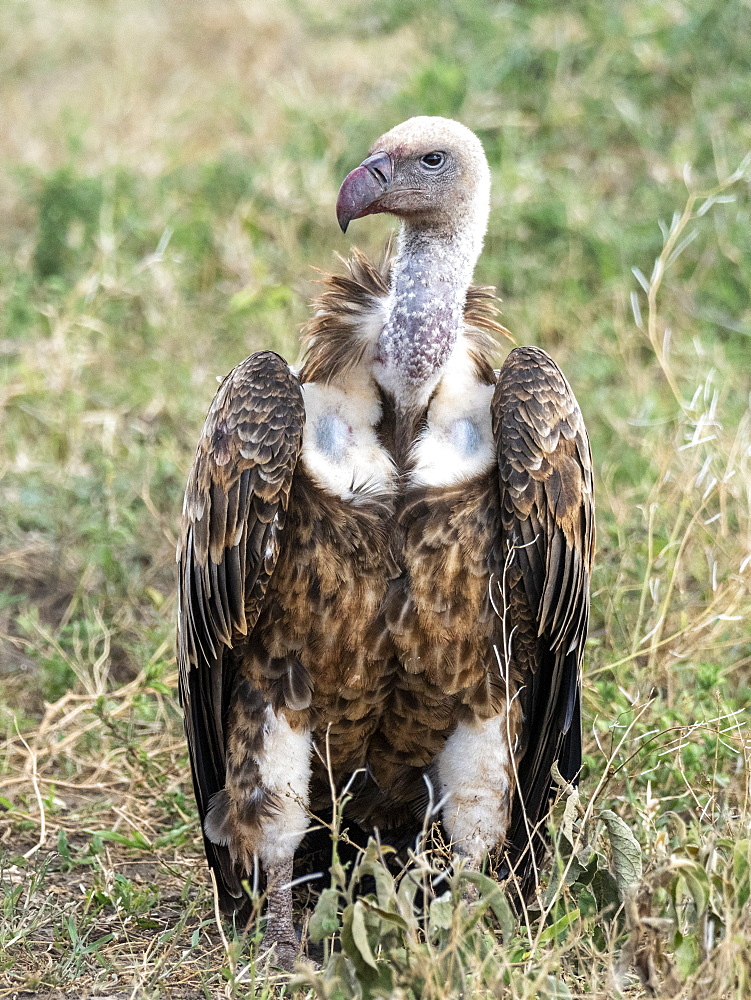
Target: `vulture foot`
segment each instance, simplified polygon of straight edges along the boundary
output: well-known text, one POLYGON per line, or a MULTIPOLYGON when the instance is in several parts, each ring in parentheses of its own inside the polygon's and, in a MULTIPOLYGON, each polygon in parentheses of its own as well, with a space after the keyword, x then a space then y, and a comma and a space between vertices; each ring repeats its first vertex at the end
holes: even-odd
POLYGON ((261 962, 272 969, 278 969, 288 973, 293 973, 300 951, 300 943, 296 938, 294 943, 288 941, 270 940, 267 933, 263 939, 261 947, 261 962))
POLYGON ((292 972, 300 952, 300 943, 295 932, 292 911, 292 889, 290 884, 293 874, 293 861, 291 858, 269 868, 267 875, 267 923, 261 947, 261 956, 273 968, 279 968, 287 972, 292 972))
POLYGON ((478 902, 479 898, 479 892, 477 887, 474 883, 467 881, 462 887, 461 898, 468 906, 472 906, 478 902))
MULTIPOLYGON (((462 872, 480 872, 482 864, 482 856, 475 853, 465 853, 458 850, 454 856, 454 866, 459 867, 462 872)), ((477 885, 468 879, 462 880, 461 891, 461 899, 469 906, 476 904, 479 899, 479 891, 477 885)))

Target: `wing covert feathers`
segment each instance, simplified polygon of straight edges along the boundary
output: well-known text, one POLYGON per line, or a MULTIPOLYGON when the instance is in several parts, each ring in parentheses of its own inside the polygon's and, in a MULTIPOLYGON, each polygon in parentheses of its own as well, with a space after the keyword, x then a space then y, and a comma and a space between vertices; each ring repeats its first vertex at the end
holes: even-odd
MULTIPOLYGON (((581 765, 580 702, 580 667, 588 624, 590 579, 594 547, 594 502, 591 454, 582 415, 569 385, 551 358, 541 349, 526 347, 512 351, 501 370, 492 404, 493 429, 497 447, 501 497, 503 606, 523 609, 533 617, 535 629, 521 629, 511 639, 510 658, 522 674, 525 743, 518 767, 518 792, 507 841, 512 860, 521 859, 516 872, 528 876, 534 859, 529 851, 530 833, 544 823, 552 787, 551 766, 557 760, 564 779, 575 782, 581 765)), ((533 850, 545 835, 544 828, 532 837, 533 850)))
MULTIPOLYGON (((210 808, 210 801, 225 784, 225 725, 230 696, 235 680, 232 646, 254 628, 277 559, 293 474, 300 454, 304 421, 304 406, 299 382, 281 357, 266 350, 250 356, 225 377, 209 409, 188 480, 178 547, 178 651, 179 681, 196 795, 202 822, 210 808)), ((227 849, 205 840, 208 855, 224 895, 239 896, 242 891, 232 870, 227 849)))

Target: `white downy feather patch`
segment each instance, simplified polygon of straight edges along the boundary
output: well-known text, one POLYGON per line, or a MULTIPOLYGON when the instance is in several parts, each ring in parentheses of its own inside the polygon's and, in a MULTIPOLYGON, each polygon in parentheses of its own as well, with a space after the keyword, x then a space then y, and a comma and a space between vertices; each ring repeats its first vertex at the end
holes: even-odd
POLYGON ((478 381, 465 339, 460 336, 447 363, 435 395, 429 407, 427 425, 416 442, 412 454, 414 466, 411 478, 415 484, 426 486, 448 486, 473 477, 488 469, 496 459, 490 410, 494 387, 482 384, 478 381))
POLYGON ((482 722, 460 724, 447 740, 437 762, 441 794, 443 801, 443 821, 453 847, 460 854, 478 864, 487 851, 500 846, 505 838, 509 814, 509 802, 513 781, 513 766, 509 749, 505 713, 482 722))
MULTIPOLYGON (((275 559, 278 552, 279 541, 278 536, 279 513, 277 512, 274 516, 269 529, 268 538, 264 553, 264 559, 275 559)), ((242 523, 238 528, 235 541, 233 541, 233 545, 239 544, 243 527, 242 523)))
POLYGON ((306 416, 302 454, 306 468, 319 485, 344 499, 353 500, 369 492, 387 492, 394 482, 395 468, 391 457, 379 442, 375 430, 381 414, 381 407, 372 382, 364 372, 356 371, 346 379, 335 384, 304 383, 303 388, 306 416))
POLYGON ((265 870, 293 856, 309 824, 307 812, 311 766, 310 762, 312 742, 310 732, 293 731, 282 712, 277 715, 269 705, 264 712, 263 748, 258 758, 260 776, 263 787, 276 795, 282 807, 261 822, 262 836, 258 854, 265 870))

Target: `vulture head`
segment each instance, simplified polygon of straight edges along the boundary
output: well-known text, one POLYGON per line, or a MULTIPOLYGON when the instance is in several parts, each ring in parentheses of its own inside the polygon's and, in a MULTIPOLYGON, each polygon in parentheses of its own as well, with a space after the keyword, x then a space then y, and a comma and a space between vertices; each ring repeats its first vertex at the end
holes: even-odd
POLYGON ((337 218, 344 232, 351 220, 378 213, 388 213, 400 219, 402 224, 391 272, 391 285, 381 332, 374 352, 373 375, 380 386, 394 398, 399 409, 410 410, 424 405, 444 372, 455 343, 463 330, 466 295, 482 245, 488 221, 490 178, 487 161, 480 140, 461 123, 440 117, 419 116, 396 126, 373 143, 369 156, 343 180, 337 203, 337 218))
POLYGON ((480 245, 487 225, 490 184, 489 170, 482 145, 474 133, 458 122, 440 117, 418 116, 398 125, 383 135, 372 145, 370 154, 342 183, 337 202, 337 217, 343 232, 352 220, 376 213, 388 213, 403 220, 408 228, 448 235, 472 227, 480 245))

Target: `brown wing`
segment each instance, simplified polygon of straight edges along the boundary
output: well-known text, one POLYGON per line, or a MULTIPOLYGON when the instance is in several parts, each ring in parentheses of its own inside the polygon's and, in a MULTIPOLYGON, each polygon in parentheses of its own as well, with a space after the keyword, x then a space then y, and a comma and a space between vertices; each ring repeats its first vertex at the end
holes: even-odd
POLYGON ((526 346, 512 351, 500 372, 492 404, 493 426, 497 449, 501 495, 502 545, 498 570, 503 580, 511 667, 521 675, 524 731, 518 766, 518 786, 507 842, 510 860, 529 888, 534 865, 544 844, 546 816, 553 787, 551 768, 556 761, 563 777, 575 783, 581 766, 580 668, 588 624, 590 578, 594 547, 594 505, 591 454, 581 411, 561 371, 544 351, 526 346))
MULTIPOLYGON (((234 679, 233 647, 254 628, 278 554, 293 475, 301 448, 305 411, 299 382, 282 358, 271 352, 258 352, 237 366, 223 381, 211 405, 188 480, 178 550, 178 659, 180 692, 196 797, 202 824, 212 798, 225 784, 225 726, 234 679)), ((204 838, 208 859, 217 874, 223 905, 229 910, 242 892, 226 849, 204 838)))

